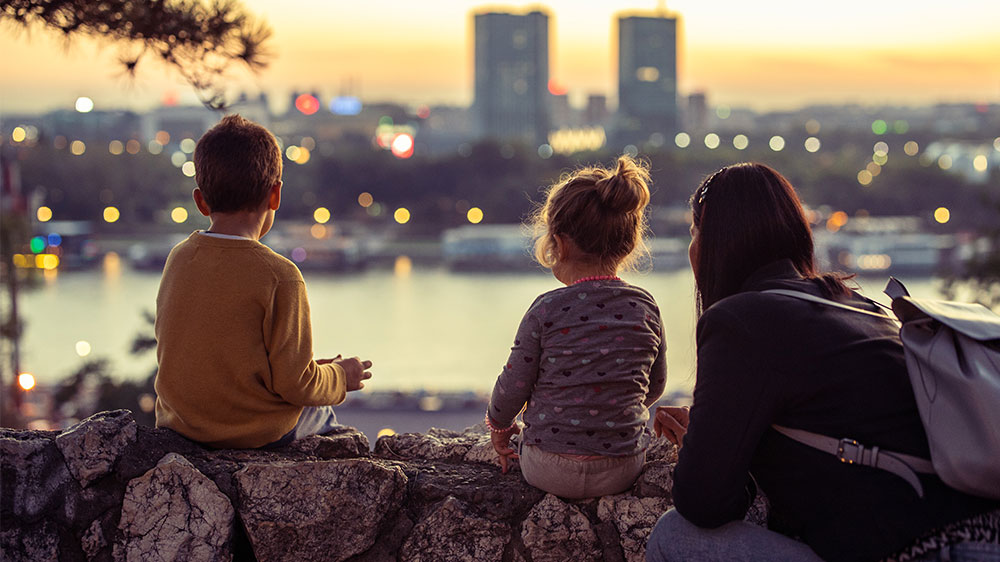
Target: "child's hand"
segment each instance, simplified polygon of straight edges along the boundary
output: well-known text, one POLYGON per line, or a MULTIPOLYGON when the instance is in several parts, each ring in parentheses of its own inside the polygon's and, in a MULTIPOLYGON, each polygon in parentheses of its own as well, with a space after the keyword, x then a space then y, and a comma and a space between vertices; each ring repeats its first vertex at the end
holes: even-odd
POLYGON ((337 358, 327 361, 338 364, 345 372, 347 384, 347 391, 352 391, 364 388, 363 381, 371 378, 372 374, 366 369, 370 369, 372 365, 371 361, 362 361, 357 357, 342 359, 341 360, 339 354, 337 358))
POLYGON ((686 433, 689 421, 689 406, 662 406, 657 407, 654 420, 654 433, 658 436, 665 437, 680 448, 683 437, 686 433))
POLYGON ((509 460, 519 458, 516 452, 510 447, 510 437, 515 434, 520 433, 520 429, 515 423, 509 431, 503 431, 491 432, 491 438, 492 444, 498 455, 502 473, 506 474, 509 469, 509 460))

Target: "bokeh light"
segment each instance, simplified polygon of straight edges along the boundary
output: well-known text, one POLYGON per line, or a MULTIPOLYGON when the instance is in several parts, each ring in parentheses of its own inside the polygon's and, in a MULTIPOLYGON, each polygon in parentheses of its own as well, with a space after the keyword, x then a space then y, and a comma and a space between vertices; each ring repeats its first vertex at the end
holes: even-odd
POLYGON ((319 207, 313 212, 313 217, 316 222, 320 224, 324 224, 328 222, 331 218, 331 214, 329 210, 325 207, 319 207))
POLYGON ((749 140, 747 136, 743 134, 737 134, 733 139, 733 146, 738 150, 743 150, 747 148, 749 143, 749 140))
POLYGON ((477 224, 481 222, 484 217, 484 213, 480 208, 476 207, 472 207, 466 214, 468 221, 473 224, 477 224))
POLYGON ((151 140, 147 145, 147 149, 150 154, 157 155, 163 152, 164 145, 155 140, 151 140))
POLYGON ((399 255, 395 260, 393 269, 394 271, 394 275, 398 277, 407 277, 411 274, 413 267, 412 259, 408 256, 404 255, 399 255))
POLYGON ((78 97, 75 103, 75 108, 77 112, 84 113, 88 113, 93 110, 95 106, 93 100, 88 97, 82 96, 78 97))
POLYGON ((376 436, 377 439, 386 436, 391 436, 396 435, 396 431, 391 428, 384 428, 379 430, 376 436))
POLYGON ((141 149, 141 145, 137 139, 131 139, 126 143, 125 148, 126 152, 133 155, 138 154, 141 149))
POLYGON ((178 224, 184 223, 188 218, 189 214, 187 210, 183 207, 178 206, 172 209, 170 216, 173 221, 178 224))
POLYGON ((295 247, 291 252, 291 259, 296 262, 301 262, 306 260, 307 254, 305 249, 301 247, 295 247))
POLYGON ((399 224, 406 224, 410 220, 411 216, 410 211, 404 207, 396 209, 394 213, 394 220, 399 224))
POLYGON ((861 170, 857 175, 857 180, 862 186, 866 186, 872 183, 873 179, 871 172, 867 170, 861 170))
POLYGON ((309 151, 315 150, 316 144, 315 140, 312 136, 307 136, 302 138, 301 142, 299 143, 300 147, 304 148, 309 151))
POLYGON ((884 153, 877 153, 872 156, 872 161, 878 165, 883 166, 887 163, 888 159, 888 155, 884 153))
POLYGON ((18 384, 22 390, 28 391, 34 388, 36 384, 35 378, 32 374, 28 373, 21 373, 18 377, 18 384))
POLYGON ((919 145, 916 141, 912 141, 912 140, 905 143, 903 149, 905 154, 909 156, 914 156, 918 154, 919 150, 919 145))
POLYGON ((537 152, 541 158, 546 159, 551 158, 554 152, 552 146, 548 144, 543 144, 538 147, 537 152))
POLYGON ((359 98, 352 96, 340 96, 332 99, 329 106, 331 113, 339 115, 357 115, 361 113, 363 106, 361 101, 359 98))
POLYGON ((807 151, 811 153, 817 152, 821 147, 821 141, 816 137, 812 136, 807 138, 804 142, 804 146, 807 151))
POLYGON ((681 148, 685 148, 689 146, 691 140, 689 134, 685 132, 680 132, 675 135, 674 141, 677 147, 681 148))
POLYGON ((982 154, 978 154, 973 160, 973 167, 976 171, 981 172, 985 172, 988 167, 988 160, 986 156, 982 154))
POLYGON ((170 135, 167 131, 161 130, 155 134, 154 140, 165 147, 169 143, 170 139, 170 135))
POLYGON ((298 147, 298 152, 294 160, 297 164, 302 165, 306 164, 311 158, 311 153, 309 149, 303 146, 298 147))
POLYGON ((807 133, 811 135, 815 135, 819 133, 821 129, 821 124, 815 119, 809 119, 805 124, 805 129, 807 133))
POLYGON ((944 224, 950 221, 950 210, 945 207, 938 207, 934 212, 934 218, 937 223, 944 224))
POLYGON ((909 123, 905 120, 896 120, 893 124, 893 131, 897 134, 904 134, 909 131, 909 123))
POLYGON ((943 170, 948 170, 952 167, 953 161, 952 157, 947 154, 942 154, 937 161, 939 167, 943 170))
POLYGON ((866 167, 866 170, 870 173, 872 177, 877 177, 880 173, 882 168, 878 163, 874 162, 869 162, 866 167))
POLYGON ((47 244, 47 240, 43 237, 39 236, 34 236, 30 241, 29 246, 32 252, 36 254, 43 252, 47 244))
POLYGON ((327 227, 322 224, 313 224, 310 229, 310 233, 314 239, 322 239, 326 237, 327 233, 327 227))
POLYGON ((1000 152, 1000 137, 997 137, 993 142, 994 150, 1000 152))
POLYGON ((301 150, 297 145, 291 145, 286 148, 285 152, 285 156, 291 161, 295 162, 299 158, 301 150))
POLYGON ((394 138, 391 143, 391 153, 398 158, 405 159, 410 157, 413 155, 414 147, 414 139, 409 133, 401 133, 394 138))
POLYGON ((36 212, 36 217, 39 222, 47 222, 52 219, 53 215, 52 211, 49 207, 45 206, 40 206, 36 212))
POLYGON ((731 108, 727 105, 721 105, 716 108, 716 114, 718 118, 723 120, 728 119, 731 115, 731 108))
POLYGON ((715 133, 710 133, 705 136, 704 141, 705 146, 710 149, 714 149, 718 147, 720 143, 720 137, 715 133))
POLYGON ((310 94, 300 94, 295 101, 295 106, 298 111, 305 115, 313 115, 320 109, 320 101, 314 96, 310 94))
POLYGON ((888 128, 887 122, 881 119, 877 119, 871 123, 871 129, 874 134, 879 135, 885 134, 887 132, 888 128))
POLYGON ((373 197, 370 193, 366 192, 362 192, 358 197, 357 201, 360 206, 364 208, 368 208, 372 205, 374 201, 373 197))
POLYGON ((120 211, 116 207, 112 206, 107 206, 103 211, 103 219, 108 223, 113 223, 120 219, 120 211))
POLYGON ((773 151, 777 152, 782 150, 785 146, 785 142, 784 138, 779 135, 776 135, 771 137, 769 141, 769 146, 773 151))
POLYGON ((74 155, 78 156, 84 154, 86 147, 85 142, 78 140, 74 140, 70 145, 70 152, 74 155))
POLYGON ((12 130, 11 138, 13 142, 18 143, 23 142, 26 138, 26 131, 22 126, 17 126, 12 130))
POLYGON ((171 154, 171 163, 176 167, 181 167, 187 160, 187 156, 184 152, 180 151, 176 151, 171 154))
POLYGON ((181 170, 184 175, 188 177, 194 177, 196 173, 195 163, 191 161, 185 161, 181 167, 181 170))
POLYGON ((76 342, 75 346, 75 350, 78 356, 82 357, 86 357, 91 353, 92 349, 91 344, 85 340, 81 340, 76 342))
POLYGON ((193 153, 196 147, 196 141, 190 138, 185 138, 180 141, 179 146, 180 150, 184 153, 189 154, 193 153))
POLYGON ((112 140, 109 144, 109 152, 113 155, 121 155, 124 150, 124 146, 122 142, 118 140, 112 140))
POLYGON ((48 271, 55 270, 58 266, 60 262, 59 257, 54 254, 40 254, 36 256, 36 268, 48 271))
POLYGON ((47 237, 47 242, 49 246, 55 247, 59 247, 62 243, 62 238, 60 234, 56 233, 50 233, 47 237))
POLYGON ((878 141, 873 147, 873 154, 878 155, 887 155, 889 151, 889 147, 887 143, 883 141, 878 141))

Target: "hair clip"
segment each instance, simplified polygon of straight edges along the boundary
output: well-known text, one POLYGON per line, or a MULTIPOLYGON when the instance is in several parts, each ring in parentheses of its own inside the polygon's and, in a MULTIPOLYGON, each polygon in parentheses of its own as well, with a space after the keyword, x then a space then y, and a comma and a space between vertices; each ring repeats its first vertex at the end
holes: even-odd
POLYGON ((723 167, 714 173, 707 179, 703 185, 700 193, 697 199, 698 205, 702 204, 707 194, 710 185, 717 176, 728 167, 723 167))

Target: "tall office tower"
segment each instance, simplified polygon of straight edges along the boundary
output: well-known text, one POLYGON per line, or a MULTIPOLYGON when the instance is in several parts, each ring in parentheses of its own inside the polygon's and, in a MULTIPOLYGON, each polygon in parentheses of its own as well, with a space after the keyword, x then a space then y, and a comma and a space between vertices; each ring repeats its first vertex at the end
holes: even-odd
POLYGON ((677 129, 677 18, 659 14, 649 16, 621 16, 618 21, 619 49, 618 57, 619 69, 618 96, 619 100, 616 137, 630 143, 645 142, 653 132, 668 135, 677 129))
POLYGON ((526 14, 488 12, 475 15, 475 89, 474 109, 478 118, 481 136, 506 141, 518 141, 538 145, 546 142, 550 126, 548 81, 549 77, 548 34, 549 15, 540 11, 533 11, 526 14))

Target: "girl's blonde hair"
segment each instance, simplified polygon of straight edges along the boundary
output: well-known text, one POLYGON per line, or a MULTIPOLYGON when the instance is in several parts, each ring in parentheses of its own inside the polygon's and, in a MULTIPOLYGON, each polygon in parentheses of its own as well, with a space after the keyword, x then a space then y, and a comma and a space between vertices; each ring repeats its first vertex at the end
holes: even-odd
POLYGON ((639 255, 647 252, 644 238, 648 228, 644 211, 650 199, 648 166, 624 154, 618 160, 614 171, 597 165, 586 167, 565 175, 546 191, 546 202, 535 211, 529 223, 533 228, 536 239, 534 246, 535 259, 544 266, 551 268, 557 261, 555 234, 567 236, 598 265, 626 269, 633 268, 639 255))

